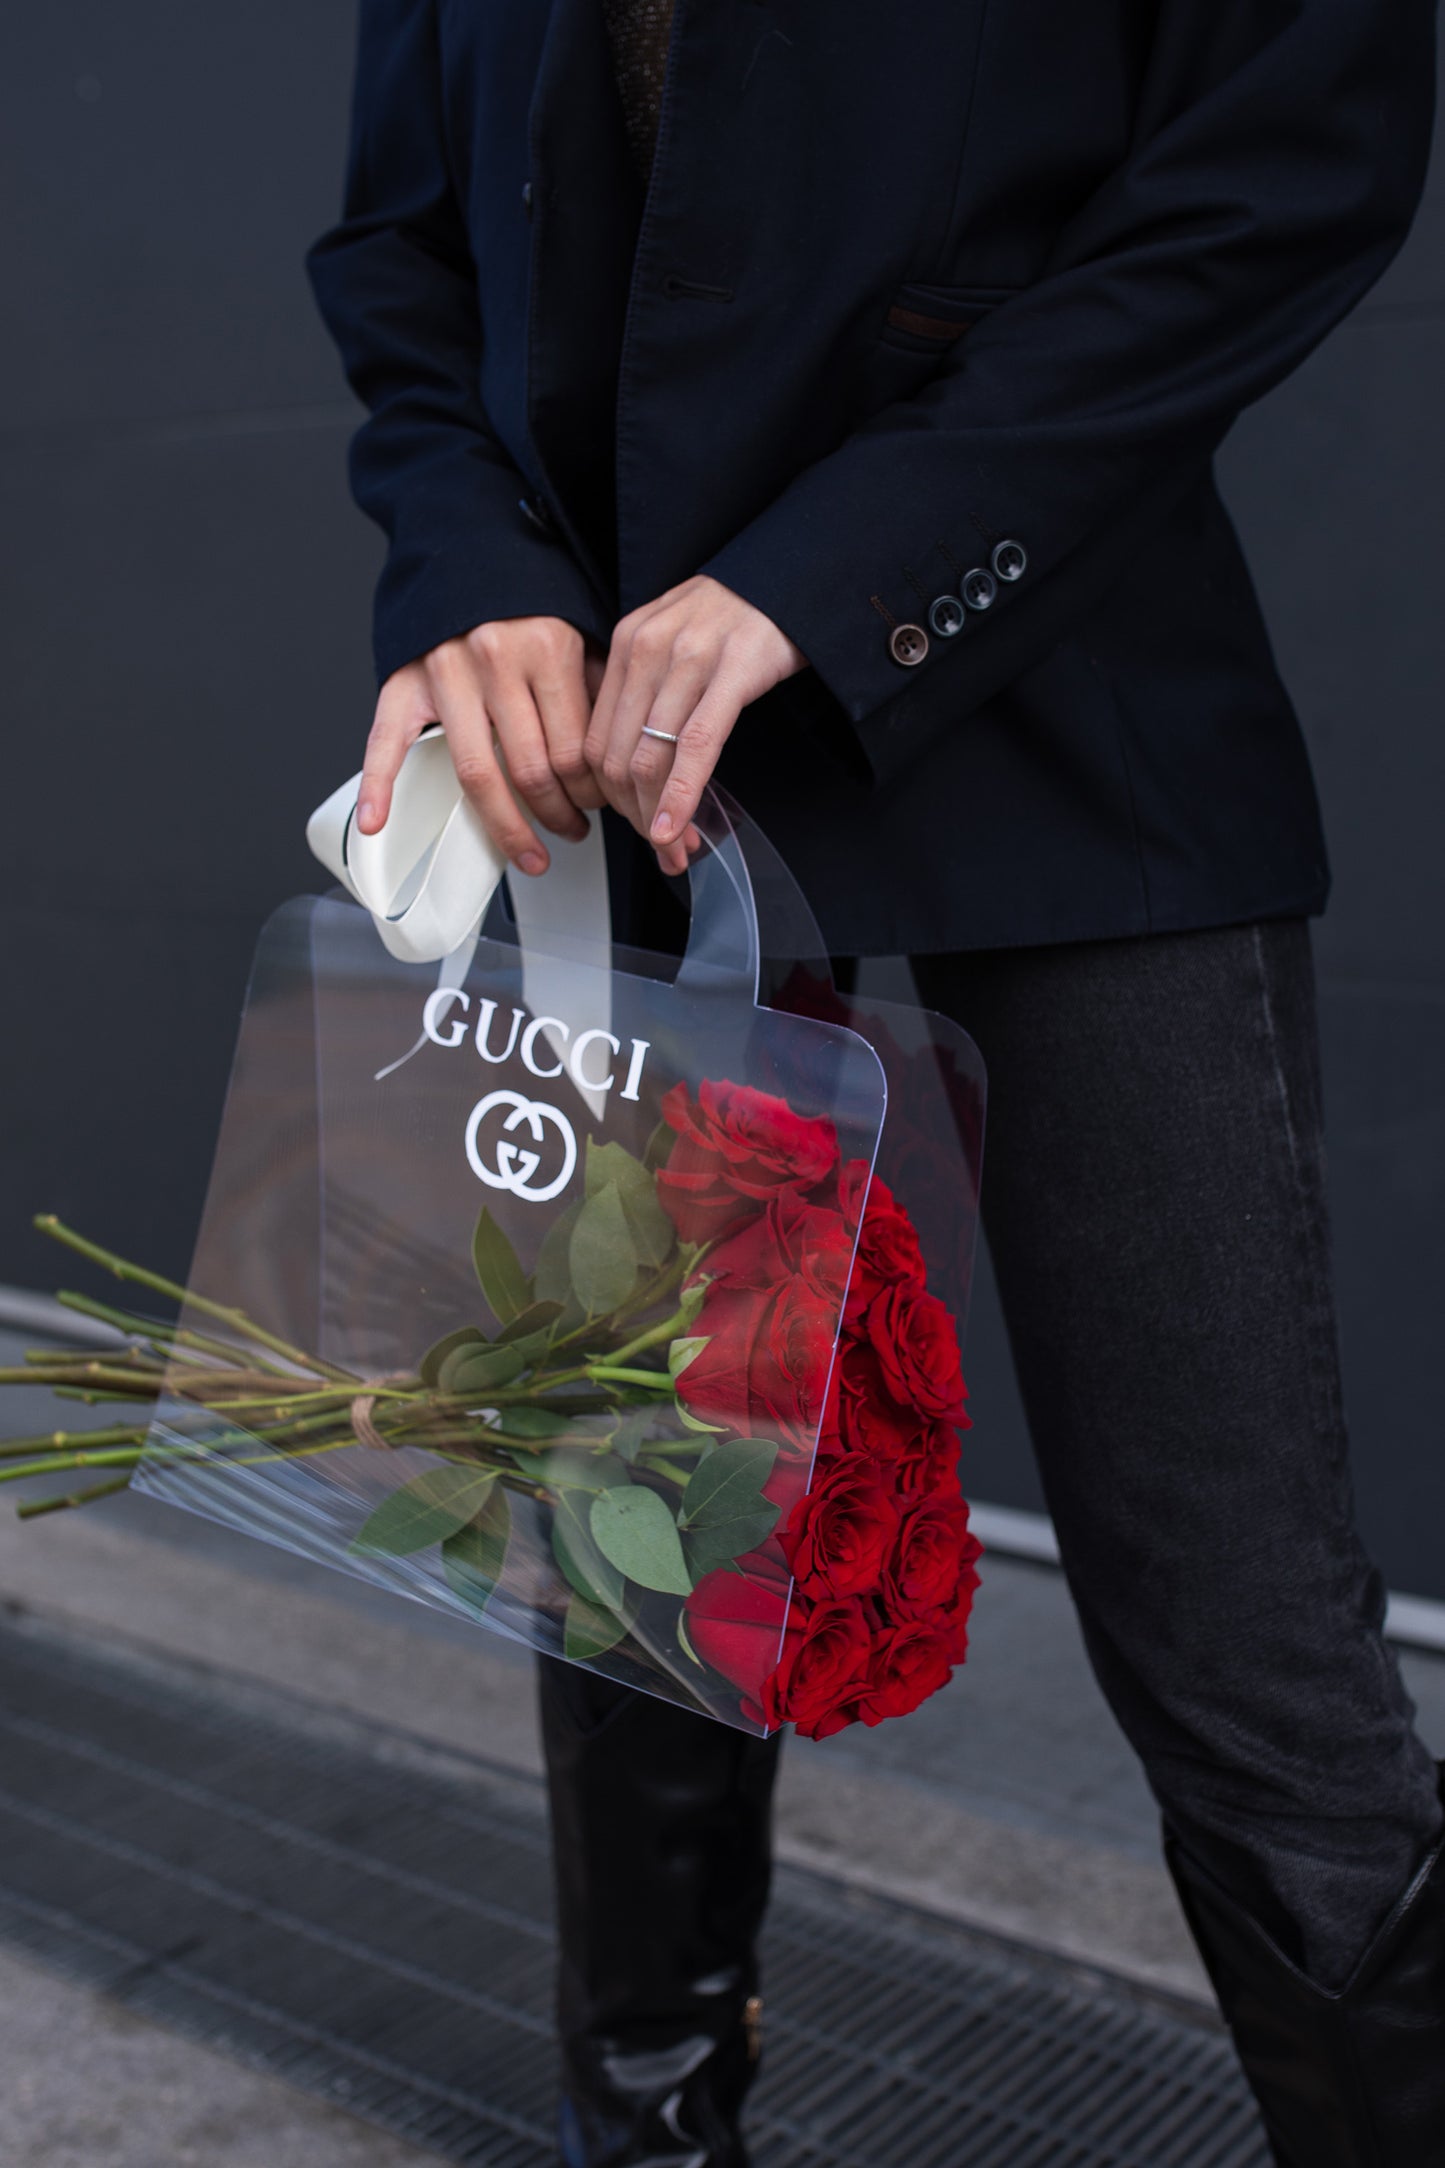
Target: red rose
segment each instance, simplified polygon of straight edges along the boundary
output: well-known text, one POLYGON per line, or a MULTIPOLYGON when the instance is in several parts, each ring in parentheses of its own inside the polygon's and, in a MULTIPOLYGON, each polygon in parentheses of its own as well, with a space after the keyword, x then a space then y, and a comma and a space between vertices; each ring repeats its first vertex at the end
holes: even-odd
POLYGON ((867 1687, 872 1635, 861 1601, 820 1604, 806 1616, 800 1634, 789 1635, 784 1657, 762 1688, 762 1708, 771 1727, 791 1721, 802 1736, 815 1739, 827 1738, 858 1718, 858 1696, 867 1687))
POLYGON ((970 1426, 967 1415, 958 1422, 940 1422, 901 1406, 891 1397, 871 1343, 847 1336, 839 1346, 818 1443, 819 1465, 841 1453, 867 1453, 888 1466, 891 1480, 904 1492, 958 1492, 959 1430, 970 1426))
POLYGON ((775 1290, 783 1279, 794 1278, 841 1309, 853 1251, 853 1232, 839 1209, 811 1202, 794 1192, 786 1192, 773 1199, 762 1214, 747 1221, 714 1244, 700 1268, 714 1285, 775 1290))
POLYGON ((779 1437, 811 1445, 822 1414, 837 1321, 837 1306, 795 1282, 768 1291, 711 1287, 692 1331, 707 1342, 680 1373, 675 1384, 679 1401, 701 1421, 723 1425, 745 1436, 779 1437))
POLYGON ((949 1681, 953 1667, 948 1636, 930 1623, 906 1622, 879 1635, 874 1640, 863 1690, 856 1695, 857 1717, 872 1727, 887 1719, 907 1714, 949 1681))
POLYGON ((722 1566, 704 1576, 683 1603, 688 1635, 698 1656, 756 1702, 762 1695, 764 1683, 777 1667, 783 1650, 785 1625, 789 1642, 795 1639, 801 1627, 789 1623, 789 1590, 785 1573, 751 1572, 745 1575, 722 1566))
POLYGON ((977 1542, 969 1533, 967 1507, 960 1496, 935 1494, 921 1496, 904 1515, 887 1563, 885 1603, 893 1617, 912 1619, 922 1618, 955 1600, 963 1570, 978 1554, 977 1542))
POLYGON ((935 1615, 936 1622, 947 1638, 951 1663, 958 1665, 965 1660, 968 1644, 968 1627, 974 1595, 979 1585, 979 1576, 976 1562, 982 1554, 982 1547, 977 1538, 970 1534, 959 1562, 957 1585, 951 1597, 935 1615))
POLYGON ((870 1183, 867 1162, 853 1159, 840 1168, 837 1187, 838 1204, 850 1228, 857 1227, 860 1208, 863 1216, 848 1296, 848 1319, 852 1325, 878 1293, 905 1282, 922 1286, 926 1277, 924 1261, 912 1220, 899 1206, 886 1185, 875 1176, 870 1183))
POLYGON ((738 1219, 784 1190, 812 1188, 829 1174, 838 1159, 837 1133, 831 1120, 803 1117, 782 1099, 726 1081, 703 1080, 694 1105, 681 1081, 662 1100, 663 1117, 678 1134, 666 1165, 657 1175, 658 1195, 683 1241, 708 1242, 730 1228, 738 1219))
POLYGON ((855 1454, 830 1462, 813 1490, 797 1503, 780 1538, 781 1547, 805 1596, 818 1601, 864 1594, 877 1587, 899 1531, 899 1513, 875 1459, 855 1454))
POLYGON ((916 1411, 921 1417, 958 1422, 963 1418, 966 1394, 954 1321, 944 1305, 920 1285, 904 1283, 883 1290, 868 1305, 863 1320, 887 1392, 900 1407, 916 1411))

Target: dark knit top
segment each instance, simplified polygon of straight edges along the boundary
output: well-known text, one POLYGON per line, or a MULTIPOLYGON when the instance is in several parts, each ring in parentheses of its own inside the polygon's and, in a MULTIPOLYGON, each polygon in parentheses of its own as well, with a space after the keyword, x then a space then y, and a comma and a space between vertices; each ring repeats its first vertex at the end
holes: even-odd
POLYGON ((644 179, 650 171, 655 148, 673 14, 673 0, 602 0, 628 139, 637 168, 644 179))

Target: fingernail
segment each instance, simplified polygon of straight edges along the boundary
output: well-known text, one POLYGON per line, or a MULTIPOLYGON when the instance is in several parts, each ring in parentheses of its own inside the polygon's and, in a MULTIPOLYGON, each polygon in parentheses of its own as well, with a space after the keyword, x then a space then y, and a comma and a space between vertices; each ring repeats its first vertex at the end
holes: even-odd
POLYGON ((369 798, 362 798, 359 802, 357 811, 359 823, 364 827, 368 827, 374 819, 376 811, 375 802, 369 798))
POLYGON ((538 875, 545 870, 546 861, 540 852, 528 851, 519 858, 518 863, 520 870, 529 875, 538 875))
POLYGON ((671 816, 665 812, 660 812, 654 820, 652 834, 659 840, 666 840, 672 835, 674 826, 671 816))

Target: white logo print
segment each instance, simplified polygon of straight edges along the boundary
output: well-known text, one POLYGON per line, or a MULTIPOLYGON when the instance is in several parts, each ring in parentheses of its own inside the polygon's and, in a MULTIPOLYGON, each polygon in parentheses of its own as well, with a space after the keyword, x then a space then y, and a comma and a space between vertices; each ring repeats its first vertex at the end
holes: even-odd
POLYGON ((466 1124, 465 1141, 469 1163, 482 1183, 529 1201, 547 1201, 558 1195, 570 1181, 576 1166, 577 1148, 574 1130, 565 1115, 548 1103, 530 1100, 510 1089, 498 1089, 484 1096, 473 1108, 466 1124), (491 1110, 504 1106, 512 1109, 501 1126, 505 1133, 525 1127, 534 1143, 541 1144, 549 1122, 561 1135, 564 1159, 560 1172, 545 1186, 533 1187, 533 1179, 543 1164, 541 1154, 502 1136, 495 1147, 496 1168, 484 1163, 478 1141, 480 1126, 491 1110))

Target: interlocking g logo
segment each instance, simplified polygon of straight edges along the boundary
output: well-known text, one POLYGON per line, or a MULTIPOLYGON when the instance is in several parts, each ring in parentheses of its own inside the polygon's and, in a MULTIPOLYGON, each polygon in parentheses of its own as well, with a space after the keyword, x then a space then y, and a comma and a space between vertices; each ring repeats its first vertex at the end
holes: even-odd
POLYGON ((570 1123, 558 1109, 544 1102, 530 1101, 514 1090, 503 1088, 488 1093, 473 1108, 467 1122, 465 1136, 467 1156, 472 1169, 483 1183, 529 1201, 546 1202, 559 1194, 570 1181, 577 1162, 576 1138, 570 1123), (542 1143, 548 1122, 560 1132, 563 1150, 562 1170, 544 1187, 531 1186, 543 1160, 538 1152, 510 1142, 505 1135, 497 1142, 495 1169, 484 1162, 478 1145, 479 1128, 490 1111, 503 1106, 512 1109, 501 1126, 506 1133, 525 1126, 535 1144, 542 1143))

